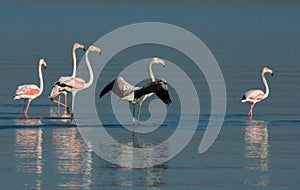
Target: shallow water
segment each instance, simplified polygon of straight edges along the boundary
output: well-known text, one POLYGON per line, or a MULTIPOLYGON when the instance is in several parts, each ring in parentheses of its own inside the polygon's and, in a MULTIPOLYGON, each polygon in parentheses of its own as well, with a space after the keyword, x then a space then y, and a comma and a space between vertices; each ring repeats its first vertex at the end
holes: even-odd
MULTIPOLYGON (((220 134, 212 147, 204 154, 197 153, 203 130, 199 128, 188 146, 177 156, 171 160, 157 166, 143 169, 124 168, 108 163, 92 152, 80 135, 77 128, 69 123, 54 125, 54 121, 63 123, 61 119, 53 118, 44 118, 24 119, 20 116, 12 116, 14 125, 1 127, 1 152, 5 152, 1 156, 1 186, 13 188, 34 188, 59 187, 96 189, 102 187, 144 187, 167 188, 171 189, 184 187, 195 188, 202 187, 206 189, 240 188, 251 189, 255 187, 294 189, 299 185, 299 155, 297 151, 300 147, 298 139, 300 120, 278 120, 274 118, 267 118, 263 117, 249 122, 245 116, 235 115, 227 116, 220 134)), ((124 143, 143 143, 146 138, 133 138, 124 131, 120 125, 105 125, 104 127, 118 137, 122 137, 120 141, 124 143)), ((172 126, 166 124, 162 129, 162 133, 172 130, 172 126)), ((151 143, 159 142, 161 137, 156 135, 151 138, 151 143)), ((131 157, 129 152, 123 151, 124 155, 127 159, 131 157)), ((1 123, 5 119, 1 118, 1 123)))
MULTIPOLYGON (((161 7, 157 9, 142 7, 127 7, 75 5, 71 6, 62 5, 4 4, 0 9, 0 20, 3 25, 1 32, 2 39, 0 49, 0 150, 1 154, 0 165, 0 187, 4 189, 41 189, 56 188, 77 189, 121 188, 176 189, 188 188, 219 189, 252 189, 256 188, 273 189, 298 189, 300 179, 299 148, 300 120, 298 95, 299 91, 298 63, 300 38, 299 29, 299 12, 295 10, 278 9, 272 10, 263 9, 195 8, 161 7), (201 108, 200 118, 197 129, 191 141, 185 149, 174 158, 157 166, 141 169, 121 167, 110 163, 97 156, 81 136, 75 124, 68 116, 62 117, 57 114, 57 107, 47 97, 55 80, 62 75, 70 75, 72 70, 71 53, 71 46, 76 41, 86 44, 92 43, 106 33, 123 25, 146 21, 155 21, 171 23, 184 28, 198 36, 210 49, 219 63, 225 79, 227 94, 227 109, 224 124, 218 137, 210 149, 202 155, 197 151, 209 118, 210 108, 210 99, 209 88, 201 73, 189 71, 190 75, 198 86, 201 108), (23 102, 11 100, 13 93, 17 86, 24 83, 37 83, 37 64, 40 57, 46 58, 49 67, 44 71, 45 87, 43 95, 33 101, 29 111, 29 119, 21 114, 23 102), (255 107, 252 122, 247 116, 249 105, 239 103, 242 93, 251 88, 263 88, 260 76, 261 68, 266 65, 274 70, 274 76, 266 76, 270 87, 270 96, 255 107), (56 9, 55 17, 51 12, 56 9)), ((172 49, 153 45, 133 47, 117 55, 111 62, 101 80, 97 81, 97 90, 95 100, 104 128, 114 137, 123 143, 136 146, 157 145, 174 132, 179 117, 177 97, 173 97, 173 103, 169 108, 167 118, 157 130, 149 134, 136 134, 133 138, 131 133, 118 123, 111 113, 108 96, 101 100, 97 96, 103 85, 117 75, 120 67, 137 60, 155 56, 174 62, 188 70, 193 70, 188 59, 172 49)), ((157 67, 153 70, 158 76, 172 81, 167 66, 162 72, 157 67)), ((143 107, 142 120, 149 120, 148 100, 143 107)), ((126 151, 120 153, 120 159, 128 159, 130 165, 133 153, 126 151)), ((85 52, 78 51, 78 57, 82 57, 85 52)), ((131 117, 126 117, 130 127, 131 117)), ((160 150, 162 155, 169 150, 160 150)))

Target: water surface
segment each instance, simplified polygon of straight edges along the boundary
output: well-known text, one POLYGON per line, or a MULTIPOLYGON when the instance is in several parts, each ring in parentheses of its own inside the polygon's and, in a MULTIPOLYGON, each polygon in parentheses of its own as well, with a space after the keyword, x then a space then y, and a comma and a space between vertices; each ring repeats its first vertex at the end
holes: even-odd
MULTIPOLYGON (((298 97, 299 91, 299 47, 300 33, 299 12, 295 10, 258 8, 241 9, 237 8, 200 8, 160 7, 156 9, 144 7, 100 6, 54 5, 32 4, 3 4, 0 9, 1 34, 0 59, 0 148, 1 155, 0 164, 0 186, 4 189, 88 189, 111 188, 120 189, 124 188, 169 189, 195 188, 212 189, 250 189, 256 188, 273 189, 299 189, 300 134, 299 105, 298 97), (218 138, 210 149, 202 155, 198 154, 198 147, 209 119, 210 107, 210 94, 204 76, 197 72, 190 72, 198 87, 201 105, 201 112, 197 130, 192 140, 184 150, 174 158, 157 166, 141 169, 123 168, 105 161, 94 153, 88 144, 82 138, 75 124, 67 117, 61 118, 57 113, 57 108, 47 97, 54 82, 60 75, 70 75, 72 70, 71 51, 72 44, 76 41, 89 45, 106 33, 123 25, 146 21, 166 22, 185 28, 199 37, 213 53, 222 70, 226 84, 227 94, 227 110, 224 124, 218 138), (23 83, 38 83, 37 76, 38 59, 44 57, 49 67, 44 71, 45 87, 43 95, 33 101, 29 111, 29 118, 24 118, 21 113, 23 102, 11 100, 13 93, 17 86, 23 83), (250 105, 238 103, 243 93, 251 88, 263 88, 260 76, 261 68, 266 65, 274 70, 274 77, 267 76, 271 91, 269 97, 255 107, 252 122, 246 115, 250 105)), ((107 123, 103 126, 121 142, 131 145, 157 144, 174 131, 179 115, 171 113, 155 135, 132 135, 114 120, 112 115, 99 112, 107 123)), ((111 62, 112 68, 118 68, 118 63, 126 64, 137 59, 157 56, 180 63, 182 66, 192 64, 185 56, 171 49, 154 46, 134 47, 117 55, 111 62)), ((100 91, 102 85, 116 75, 115 70, 111 68, 97 84, 100 91)), ((132 159, 132 154, 125 151, 120 153, 120 159, 132 159)), ((143 119, 149 118, 147 106, 150 102, 145 102, 143 119)), ((97 98, 97 106, 110 106, 105 100, 101 101, 97 98)), ((78 57, 82 57, 85 52, 78 51, 78 57)), ((184 69, 194 69, 188 66, 184 69)))

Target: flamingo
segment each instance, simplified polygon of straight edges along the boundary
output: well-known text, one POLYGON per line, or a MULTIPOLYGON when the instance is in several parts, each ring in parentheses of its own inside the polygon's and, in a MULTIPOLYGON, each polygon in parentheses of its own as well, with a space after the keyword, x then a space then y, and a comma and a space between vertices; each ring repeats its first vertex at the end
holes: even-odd
POLYGON ((160 64, 165 67, 165 64, 163 60, 156 57, 154 57, 150 62, 148 66, 148 69, 150 77, 152 82, 142 87, 133 86, 126 81, 120 76, 116 79, 111 82, 104 87, 99 96, 101 99, 107 92, 112 91, 119 97, 123 100, 128 101, 133 107, 133 113, 132 111, 133 117, 133 126, 135 123, 135 105, 139 105, 138 116, 138 121, 140 120, 139 119, 141 108, 142 103, 149 97, 155 93, 165 104, 169 104, 172 102, 169 95, 167 86, 167 82, 163 80, 155 80, 154 75, 152 70, 152 66, 154 63, 159 64, 160 64))
POLYGON ((57 95, 63 93, 64 91, 73 93, 72 94, 72 116, 73 118, 74 109, 74 105, 76 94, 77 93, 80 91, 89 87, 92 85, 94 79, 93 72, 88 56, 89 52, 91 52, 91 51, 99 53, 101 56, 101 49, 95 46, 91 45, 88 49, 85 55, 85 59, 88 69, 90 78, 88 82, 86 84, 85 81, 83 79, 75 77, 76 76, 68 77, 64 78, 67 79, 62 81, 58 81, 55 83, 56 89, 56 93, 57 95))
POLYGON ((50 97, 52 102, 54 102, 58 104, 58 106, 61 105, 65 107, 65 112, 67 107, 69 113, 69 109, 67 105, 67 92, 69 92, 60 87, 56 85, 55 84, 58 83, 65 83, 63 82, 72 79, 70 78, 75 78, 76 74, 77 61, 76 54, 76 50, 80 48, 84 50, 85 52, 84 45, 78 43, 74 43, 72 50, 73 66, 73 71, 72 76, 61 76, 55 83, 50 93, 49 96, 50 97), (61 94, 64 94, 64 99, 65 103, 64 104, 60 102, 60 98, 61 94), (54 99, 57 95, 58 97, 58 101, 57 101, 54 99))
POLYGON ((268 97, 269 93, 269 87, 266 80, 265 75, 265 73, 270 73, 273 77, 273 70, 268 68, 269 67, 264 67, 262 70, 261 77, 262 75, 262 80, 265 86, 266 91, 265 94, 262 90, 258 89, 247 91, 244 95, 241 100, 242 103, 249 102, 250 104, 250 109, 248 113, 249 116, 252 116, 252 111, 254 107, 254 105, 258 102, 259 102, 268 97))
POLYGON ((24 99, 24 108, 23 113, 26 117, 27 115, 28 109, 32 100, 36 98, 42 94, 44 86, 43 83, 42 68, 42 64, 46 70, 47 65, 44 59, 40 59, 39 62, 38 70, 40 83, 40 87, 34 84, 27 84, 19 86, 18 87, 14 94, 13 100, 22 99, 24 99), (28 100, 27 107, 26 105, 26 101, 28 100))

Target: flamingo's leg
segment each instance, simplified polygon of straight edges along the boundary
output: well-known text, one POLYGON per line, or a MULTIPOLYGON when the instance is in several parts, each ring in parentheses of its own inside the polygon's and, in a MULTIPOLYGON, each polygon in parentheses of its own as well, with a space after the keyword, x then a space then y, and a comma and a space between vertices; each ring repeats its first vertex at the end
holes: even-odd
POLYGON ((24 99, 24 102, 23 113, 25 113, 26 107, 26 99, 24 99))
MULTIPOLYGON (((58 104, 62 106, 64 106, 65 110, 67 110, 68 113, 70 113, 69 106, 68 108, 67 104, 64 104, 60 102, 62 101, 58 101, 54 99, 57 95, 53 97, 51 97, 51 101, 58 104)), ((66 95, 68 94, 64 93, 65 95, 65 103, 67 103, 66 99, 66 95)))
POLYGON ((25 110, 24 113, 24 115, 27 115, 28 110, 31 102, 31 100, 29 99, 25 110))
POLYGON ((249 112, 248 113, 249 116, 253 116, 252 115, 253 108, 255 104, 253 103, 251 103, 249 112))
POLYGON ((133 118, 132 121, 134 127, 135 124, 135 104, 132 104, 133 108, 132 113, 133 118))
POLYGON ((149 124, 156 125, 156 122, 155 121, 141 122, 140 120, 140 116, 142 104, 140 102, 138 109, 138 114, 137 125, 149 124))
POLYGON ((67 93, 64 93, 64 98, 66 107, 65 107, 64 112, 66 115, 67 110, 67 106, 68 108, 67 103, 67 93))
POLYGON ((68 111, 69 114, 69 110, 68 106, 62 103, 57 101, 58 100, 52 99, 51 101, 55 103, 60 104, 60 105, 65 107, 68 111))
POLYGON ((72 114, 74 111, 74 107, 76 94, 74 92, 72 95, 72 114))
POLYGON ((60 105, 61 99, 61 95, 59 94, 58 98, 58 102, 57 107, 58 115, 60 115, 60 105))
POLYGON ((247 118, 249 118, 249 122, 252 122, 252 115, 247 118))
POLYGON ((138 116, 137 120, 140 121, 140 115, 141 111, 142 103, 140 103, 138 109, 138 116))
POLYGON ((71 116, 73 119, 74 113, 74 108, 75 104, 74 106, 75 102, 76 93, 72 93, 72 111, 71 116))

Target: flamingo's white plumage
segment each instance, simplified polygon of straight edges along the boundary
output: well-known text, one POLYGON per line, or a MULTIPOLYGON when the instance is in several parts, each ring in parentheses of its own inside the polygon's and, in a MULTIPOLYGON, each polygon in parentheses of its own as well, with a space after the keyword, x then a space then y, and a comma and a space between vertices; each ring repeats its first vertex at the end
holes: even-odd
MULTIPOLYGON (((88 68, 90 80, 86 83, 83 79, 76 77, 66 77, 64 81, 58 81, 55 83, 56 89, 57 94, 64 92, 64 91, 73 93, 72 94, 72 113, 74 113, 74 105, 76 93, 91 86, 93 82, 94 79, 93 72, 88 56, 89 52, 96 52, 100 54, 101 54, 101 49, 93 45, 89 47, 85 55, 85 60, 88 68)), ((55 96, 55 90, 53 93, 54 93, 55 96)))
POLYGON ((23 113, 26 117, 27 115, 28 109, 32 100, 36 98, 42 94, 44 86, 43 83, 42 68, 41 70, 42 64, 46 69, 47 65, 44 59, 40 59, 38 69, 40 83, 40 87, 34 84, 27 84, 19 86, 18 87, 14 94, 14 100, 19 99, 24 99, 24 109, 23 113), (27 107, 26 105, 26 101, 28 100, 27 107))
POLYGON ((258 89, 247 91, 244 95, 241 100, 241 102, 245 103, 246 102, 250 103, 250 109, 248 113, 249 116, 252 116, 253 108, 256 103, 259 102, 264 99, 268 97, 269 93, 269 87, 266 80, 265 75, 265 73, 270 73, 273 77, 273 70, 269 69, 268 67, 264 67, 261 74, 263 82, 265 86, 266 92, 261 91, 263 90, 258 89))
POLYGON ((58 83, 64 83, 64 82, 69 80, 73 78, 75 78, 76 74, 77 64, 76 50, 78 49, 82 49, 85 50, 84 47, 84 45, 78 43, 74 43, 72 50, 73 65, 73 69, 72 76, 61 76, 55 83, 51 91, 49 95, 49 98, 51 98, 51 101, 58 103, 58 105, 61 105, 65 107, 65 108, 69 107, 67 105, 67 92, 72 92, 70 91, 64 90, 64 89, 56 85, 55 84, 58 83), (64 98, 65 102, 64 104, 60 102, 60 95, 63 94, 64 94, 64 98), (58 101, 54 100, 55 96, 56 98, 58 95, 58 101))

